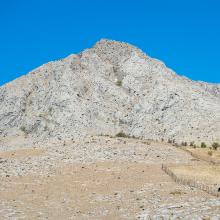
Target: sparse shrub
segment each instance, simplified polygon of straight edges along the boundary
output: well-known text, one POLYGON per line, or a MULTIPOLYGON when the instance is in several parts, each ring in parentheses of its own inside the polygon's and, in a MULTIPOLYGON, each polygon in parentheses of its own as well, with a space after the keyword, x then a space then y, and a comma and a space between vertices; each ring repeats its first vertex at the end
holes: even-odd
POLYGON ((172 191, 174 192, 170 192, 170 194, 175 196, 176 195, 182 195, 182 192, 180 191, 172 191))
POLYGON ((195 142, 193 140, 191 143, 190 141, 190 146, 193 147, 195 146, 195 142))
POLYGON ((139 138, 133 135, 131 136, 127 134, 122 131, 121 131, 115 135, 115 137, 119 137, 130 138, 137 139, 139 138))
POLYGON ((122 86, 122 81, 121 80, 117 80, 116 83, 117 86, 122 86))
POLYGON ((168 139, 168 143, 172 143, 172 140, 170 139, 168 139))
POLYGON ((187 146, 188 145, 187 142, 182 142, 181 145, 183 146, 187 146))
POLYGON ((201 148, 206 148, 207 146, 203 141, 201 144, 201 148))
POLYGON ((25 126, 22 126, 21 125, 20 130, 26 134, 28 134, 28 132, 25 126))
POLYGON ((20 129, 20 130, 24 132, 26 130, 25 126, 21 126, 20 129))
POLYGON ((215 151, 216 150, 220 147, 220 144, 216 142, 215 141, 212 145, 212 147, 215 151))
POLYGON ((123 131, 121 131, 114 136, 118 137, 122 137, 127 138, 130 136, 126 135, 123 131))
POLYGON ((48 110, 50 114, 51 114, 53 110, 52 106, 51 108, 50 106, 48 110))

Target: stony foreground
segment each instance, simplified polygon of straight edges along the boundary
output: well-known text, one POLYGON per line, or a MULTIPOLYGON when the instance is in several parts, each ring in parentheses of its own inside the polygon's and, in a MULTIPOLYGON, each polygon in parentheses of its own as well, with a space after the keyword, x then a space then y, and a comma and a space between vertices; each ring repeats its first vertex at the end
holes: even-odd
POLYGON ((212 196, 200 190, 177 184, 166 174, 161 170, 161 164, 198 164, 203 162, 198 161, 186 152, 167 144, 134 139, 99 137, 88 137, 83 140, 55 141, 46 144, 32 143, 26 138, 6 138, 0 141, 0 219, 86 219, 92 220, 107 219, 178 219, 220 219, 220 199, 212 196))

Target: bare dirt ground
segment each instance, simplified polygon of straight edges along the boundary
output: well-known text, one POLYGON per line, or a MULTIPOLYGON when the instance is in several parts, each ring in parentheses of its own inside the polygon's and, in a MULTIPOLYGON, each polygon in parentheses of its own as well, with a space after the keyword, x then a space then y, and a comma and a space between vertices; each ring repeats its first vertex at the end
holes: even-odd
POLYGON ((190 154, 165 143, 158 143, 133 139, 100 137, 89 137, 83 140, 79 140, 60 142, 55 141, 42 145, 37 143, 33 144, 27 139, 1 139, 0 145, 0 219, 68 219, 85 220, 90 219, 94 220, 140 219, 220 219, 220 199, 210 195, 200 190, 175 183, 161 168, 161 164, 181 165, 185 166, 189 164, 197 166, 201 166, 204 162, 195 160, 190 154))

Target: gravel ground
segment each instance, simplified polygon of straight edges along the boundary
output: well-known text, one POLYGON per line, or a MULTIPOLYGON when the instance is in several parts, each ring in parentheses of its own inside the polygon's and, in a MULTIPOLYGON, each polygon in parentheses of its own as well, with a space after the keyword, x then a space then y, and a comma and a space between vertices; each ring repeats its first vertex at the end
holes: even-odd
POLYGON ((183 186, 176 183, 161 170, 161 164, 198 164, 203 162, 197 161, 186 152, 167 144, 135 139, 100 137, 88 137, 83 140, 52 141, 42 144, 33 144, 30 140, 21 138, 7 139, 1 141, 0 146, 0 219, 95 219, 169 219, 220 219, 220 199, 194 188, 183 186))

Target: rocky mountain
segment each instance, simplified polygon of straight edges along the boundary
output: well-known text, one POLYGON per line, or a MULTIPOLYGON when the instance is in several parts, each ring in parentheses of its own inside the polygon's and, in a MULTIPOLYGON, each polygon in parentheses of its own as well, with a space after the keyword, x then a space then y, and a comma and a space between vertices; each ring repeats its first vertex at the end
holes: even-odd
POLYGON ((73 138, 88 135, 114 135, 121 131, 128 135, 152 139, 174 139, 178 142, 186 141, 207 142, 220 141, 220 85, 193 81, 178 75, 167 67, 161 62, 146 55, 139 49, 129 44, 108 40, 101 40, 92 48, 58 61, 48 63, 5 85, 0 88, 0 136, 21 135, 27 135, 34 138, 42 139, 54 137, 63 138, 73 138))

